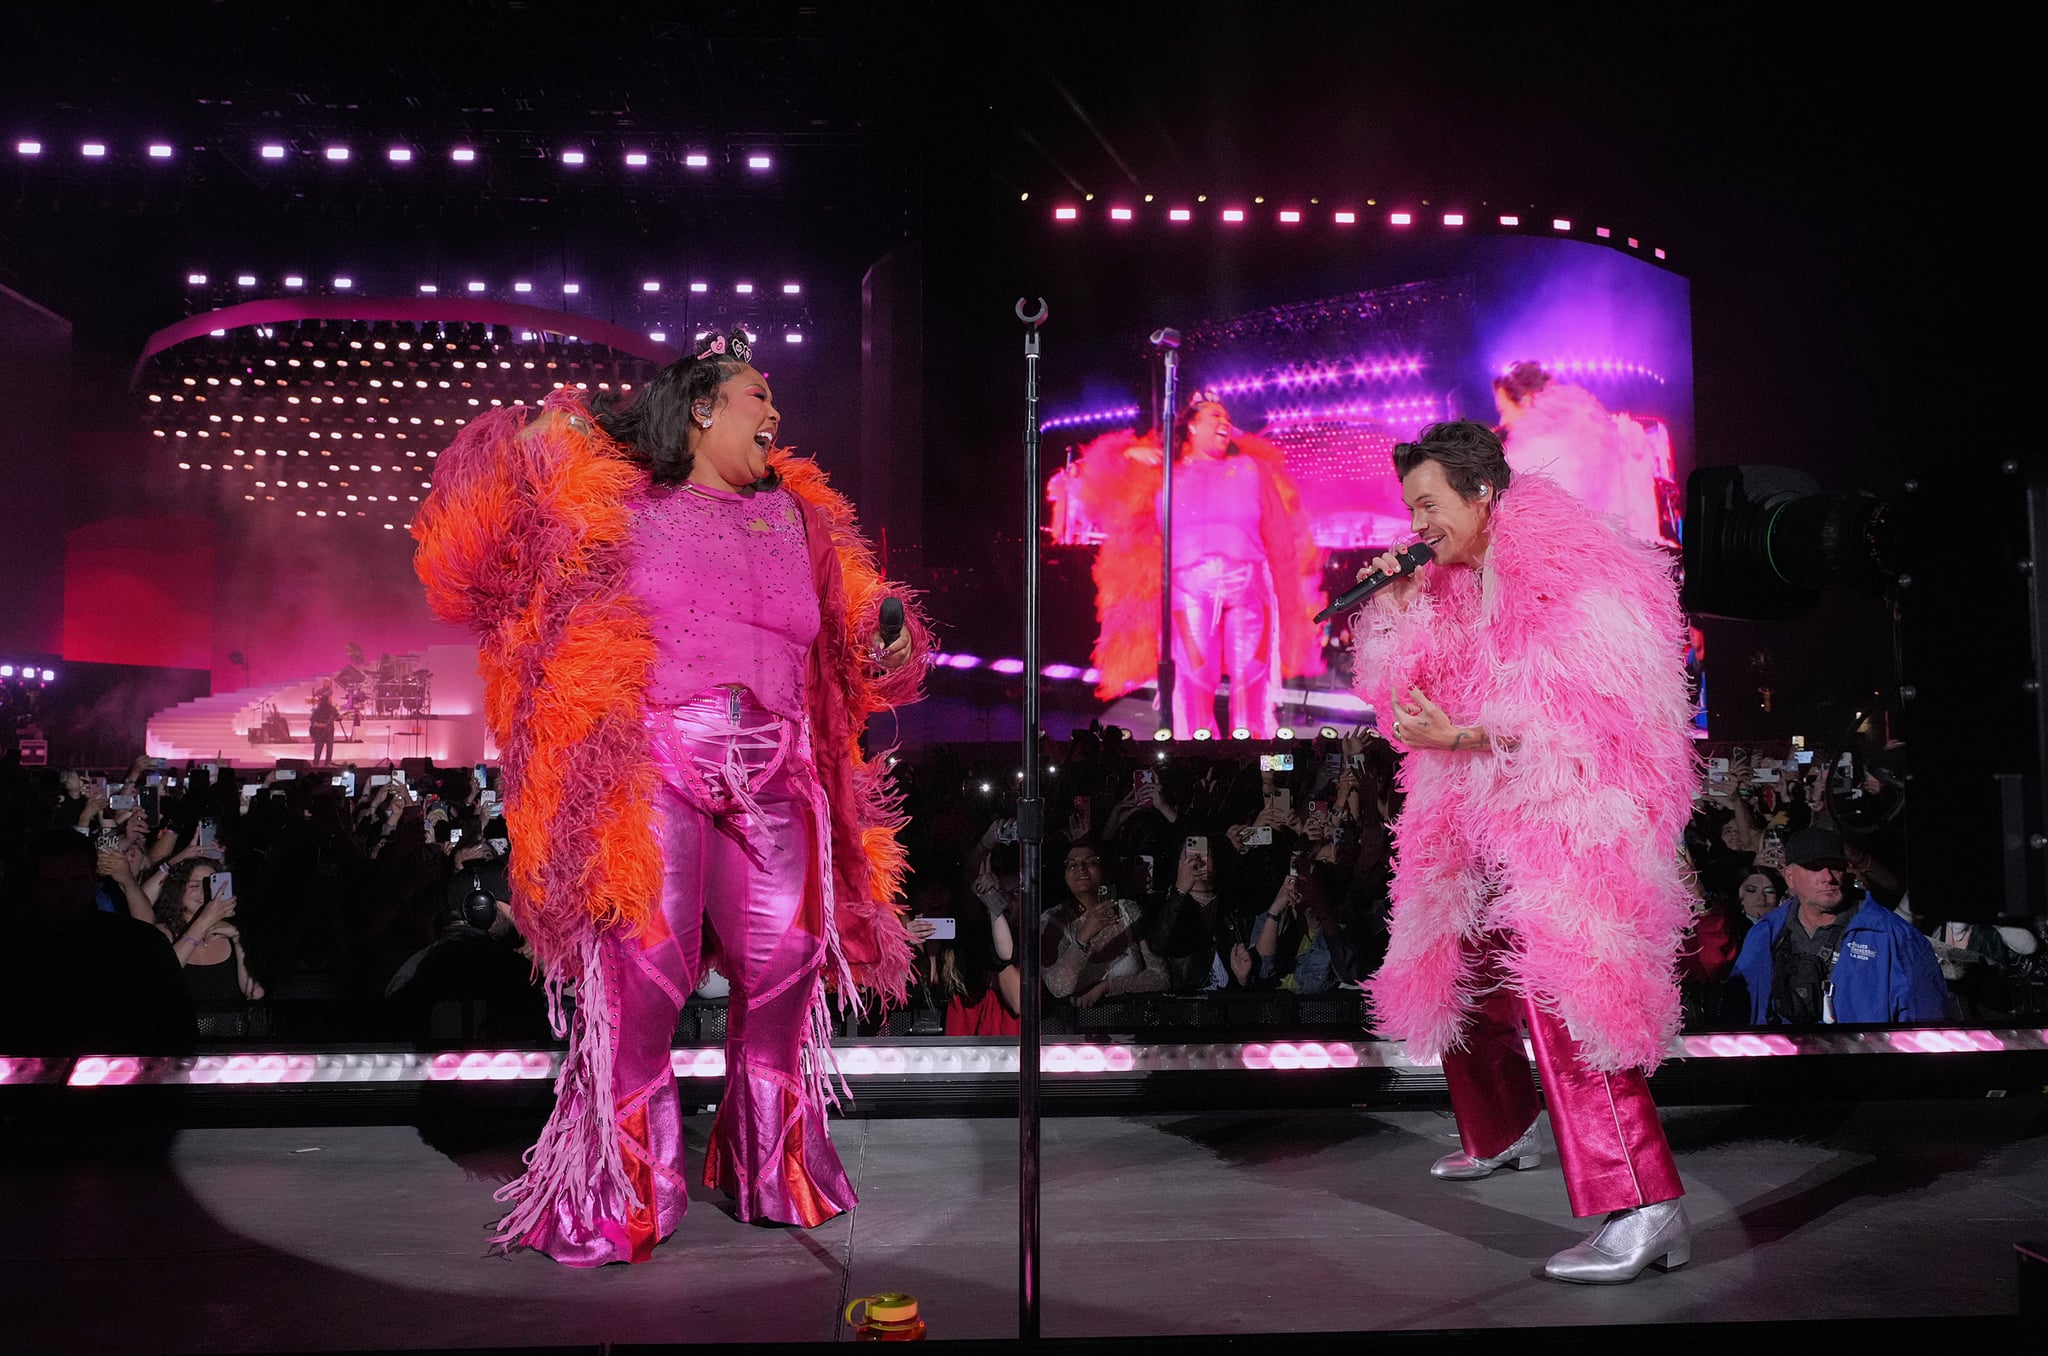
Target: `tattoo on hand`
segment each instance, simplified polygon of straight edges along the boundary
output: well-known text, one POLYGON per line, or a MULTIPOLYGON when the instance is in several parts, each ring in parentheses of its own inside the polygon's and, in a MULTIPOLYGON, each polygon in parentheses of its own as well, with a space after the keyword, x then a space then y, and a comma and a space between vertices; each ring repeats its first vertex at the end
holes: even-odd
POLYGON ((1467 737, 1469 732, 1461 728, 1457 734, 1451 747, 1451 751, 1459 751, 1467 737))

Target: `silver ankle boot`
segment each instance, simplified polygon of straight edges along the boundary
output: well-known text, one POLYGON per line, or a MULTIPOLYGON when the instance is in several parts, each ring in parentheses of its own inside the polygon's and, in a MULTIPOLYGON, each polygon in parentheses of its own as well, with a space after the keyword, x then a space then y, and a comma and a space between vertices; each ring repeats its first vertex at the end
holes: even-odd
POLYGON ((1503 1167, 1525 1170, 1539 1166, 1541 1159, 1538 1132, 1539 1117, 1500 1155, 1477 1159, 1460 1150, 1437 1160, 1430 1169, 1432 1176, 1445 1180, 1474 1180, 1487 1177, 1503 1167))
POLYGON ((1598 1231, 1584 1241, 1551 1257, 1543 1269, 1550 1279, 1581 1284, 1622 1284, 1633 1280, 1648 1266, 1667 1272, 1689 1261, 1692 1237, 1690 1224, 1679 1198, 1612 1213, 1598 1231))

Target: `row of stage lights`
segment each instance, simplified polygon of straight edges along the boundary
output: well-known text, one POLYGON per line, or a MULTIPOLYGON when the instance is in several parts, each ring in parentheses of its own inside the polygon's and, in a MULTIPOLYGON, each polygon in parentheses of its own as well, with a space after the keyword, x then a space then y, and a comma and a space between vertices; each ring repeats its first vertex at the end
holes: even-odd
MULTIPOLYGON (((1274 208, 1259 212, 1243 207, 1206 208, 1205 214, 1226 225, 1245 225, 1270 213, 1270 219, 1281 226, 1306 225, 1310 215, 1301 208, 1274 208)), ((1142 210, 1123 204, 1096 210, 1112 223, 1136 223, 1142 210)), ((1383 213, 1384 224, 1393 228, 1410 228, 1422 221, 1422 215, 1412 211, 1398 210, 1383 213)), ((1354 209, 1336 209, 1328 212, 1329 224, 1352 228, 1367 220, 1367 216, 1354 209)), ((1084 208, 1069 204, 1053 206, 1052 216, 1055 223, 1077 223, 1083 219, 1084 208)), ((1464 212, 1438 213, 1438 224, 1447 229, 1461 229, 1476 220, 1464 212)), ((1177 224, 1195 222, 1197 209, 1183 206, 1165 208, 1164 220, 1177 224)), ((1499 228, 1520 229, 1537 222, 1526 222, 1520 213, 1504 213, 1495 216, 1499 228)), ((1554 216, 1549 223, 1553 233, 1570 236, 1576 229, 1572 219, 1554 216)), ((1602 226, 1593 228, 1595 239, 1614 240, 1612 228, 1602 226)), ((1636 250, 1643 248, 1638 237, 1623 237, 1628 248, 1636 250)), ((1659 261, 1668 258, 1665 249, 1653 248, 1651 252, 1659 261)), ((1207 195, 1196 198, 1198 203, 1207 204, 1207 195)), ((1154 195, 1146 195, 1145 202, 1152 205, 1154 195)), ((1156 217, 1159 210, 1154 206, 1150 214, 1156 217)), ((1263 206, 1263 197, 1253 201, 1263 206)))
MULTIPOLYGON (((801 297, 803 289, 799 282, 785 281, 778 285, 762 286, 746 279, 731 284, 731 294, 744 297, 765 296, 801 297)), ((490 283, 472 279, 464 282, 459 289, 451 285, 449 295, 485 296, 491 292, 490 283)), ((277 280, 286 291, 303 291, 312 285, 305 274, 287 273, 277 280)), ((677 288, 693 295, 707 295, 713 293, 713 284, 704 280, 689 280, 677 288)), ((262 285, 258 275, 246 272, 232 275, 235 287, 242 289, 255 289, 262 285)), ((521 279, 507 284, 512 295, 523 297, 532 296, 537 290, 533 281, 521 279)), ((334 291, 349 292, 355 290, 357 281, 353 275, 336 275, 329 284, 334 291)), ((213 283, 212 275, 198 270, 186 274, 185 283, 191 287, 204 287, 213 283)), ((645 279, 638 288, 643 297, 664 293, 665 283, 658 279, 645 279)), ((578 296, 584 292, 583 283, 564 280, 559 286, 562 296, 578 296)), ((432 296, 441 294, 442 284, 437 281, 417 283, 418 295, 432 296)))
MULTIPOLYGON (((350 142, 326 141, 314 146, 291 141, 267 140, 256 144, 255 157, 259 162, 275 164, 291 161, 317 161, 336 166, 356 161, 358 149, 350 142)), ((641 171, 673 165, 695 173, 713 170, 716 157, 709 151, 691 149, 675 155, 631 147, 618 151, 618 163, 628 170, 641 171)), ((598 153, 587 145, 568 145, 523 158, 545 158, 573 170, 591 164, 598 153)), ((404 167, 424 161, 431 154, 425 147, 399 142, 386 145, 382 157, 387 164, 404 167)), ((109 141, 90 139, 77 143, 77 158, 100 163, 116 157, 114 148, 109 141)), ((179 149, 173 142, 157 140, 145 143, 141 159, 154 163, 169 163, 179 158, 179 149)), ((42 139, 26 135, 15 140, 15 151, 19 159, 38 160, 54 149, 42 139)), ((752 174, 765 174, 773 169, 774 158, 767 152, 751 151, 731 158, 752 174)), ((445 148, 448 163, 467 166, 479 163, 484 155, 476 145, 460 144, 445 148)), ((213 148, 201 146, 188 149, 203 152, 213 148)))
POLYGON ((0 680, 18 680, 24 683, 39 682, 45 686, 57 679, 56 671, 34 665, 18 665, 11 663, 0 663, 0 680))

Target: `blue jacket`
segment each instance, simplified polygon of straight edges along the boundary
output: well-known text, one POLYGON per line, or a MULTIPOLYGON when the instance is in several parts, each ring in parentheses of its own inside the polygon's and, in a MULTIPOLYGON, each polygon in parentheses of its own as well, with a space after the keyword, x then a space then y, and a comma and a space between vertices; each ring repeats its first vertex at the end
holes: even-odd
MULTIPOLYGON (((1862 906, 1847 922, 1831 978, 1833 1016, 1840 1023, 1932 1022, 1944 1018, 1947 989, 1931 944, 1915 927, 1865 896, 1862 906)), ((1796 925, 1797 900, 1788 900, 1750 929, 1730 980, 1745 986, 1751 1023, 1768 1025, 1773 973, 1773 948, 1786 927, 1796 925)))

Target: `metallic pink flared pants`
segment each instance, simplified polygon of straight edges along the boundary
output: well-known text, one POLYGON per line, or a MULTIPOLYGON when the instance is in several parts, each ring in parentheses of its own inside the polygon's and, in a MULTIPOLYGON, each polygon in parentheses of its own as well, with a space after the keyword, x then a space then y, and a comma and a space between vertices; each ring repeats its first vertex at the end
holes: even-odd
POLYGON ((730 982, 726 1085, 706 1150, 705 1182, 730 1194, 738 1219, 812 1226, 852 1207, 856 1197, 827 1135, 821 1071, 804 1069, 803 1047, 814 1026, 826 947, 829 820, 801 726, 760 709, 746 689, 715 688, 649 721, 665 783, 656 808, 665 870, 658 927, 645 939, 608 933, 601 949, 611 1001, 617 1132, 638 1205, 600 1189, 594 1219, 573 1219, 561 1208, 521 1241, 573 1266, 644 1260, 681 1219, 688 1203, 680 1104, 670 1056, 678 1011, 697 985, 705 926, 715 935, 718 967, 730 982))
POLYGON ((1677 1198, 1685 1193, 1644 1076, 1638 1069, 1607 1075, 1587 1069, 1565 1024, 1499 981, 1497 953, 1489 952, 1481 969, 1494 984, 1468 1018, 1464 1050, 1446 1052, 1442 1060, 1464 1152, 1477 1159, 1501 1155, 1533 1122, 1547 1101, 1570 1204, 1575 1216, 1586 1217, 1677 1198), (1525 1019, 1542 1085, 1540 1100, 1520 1033, 1525 1019))
POLYGON ((1174 570, 1172 597, 1176 671, 1172 718, 1175 738, 1186 739, 1199 729, 1219 736, 1214 717, 1216 692, 1226 671, 1230 676, 1229 717, 1232 728, 1248 728, 1254 738, 1272 738, 1277 727, 1273 688, 1279 677, 1274 667, 1277 653, 1272 580, 1263 562, 1235 562, 1207 556, 1174 570))

